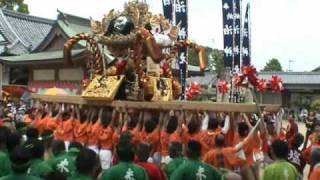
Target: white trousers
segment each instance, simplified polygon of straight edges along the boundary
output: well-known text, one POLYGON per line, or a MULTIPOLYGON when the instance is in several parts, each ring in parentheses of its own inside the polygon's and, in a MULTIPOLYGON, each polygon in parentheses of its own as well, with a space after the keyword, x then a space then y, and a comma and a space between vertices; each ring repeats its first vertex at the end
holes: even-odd
POLYGON ((168 163, 172 160, 169 155, 165 156, 162 156, 161 161, 162 164, 170 164, 168 163))
POLYGON ((105 170, 109 168, 110 168, 112 160, 112 151, 107 149, 100 149, 99 154, 101 165, 102 169, 105 170))
POLYGON ((70 142, 68 141, 64 141, 66 151, 70 150, 69 149, 70 142))

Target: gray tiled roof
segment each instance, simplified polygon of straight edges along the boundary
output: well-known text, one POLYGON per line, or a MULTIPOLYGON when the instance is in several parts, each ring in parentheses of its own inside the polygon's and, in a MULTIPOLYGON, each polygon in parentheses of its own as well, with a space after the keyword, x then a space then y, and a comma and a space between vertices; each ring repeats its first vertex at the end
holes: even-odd
POLYGON ((271 80, 272 76, 275 75, 276 75, 282 78, 284 84, 311 84, 315 85, 316 84, 320 84, 320 72, 260 72, 258 76, 263 79, 270 80, 271 80))
POLYGON ((196 82, 200 84, 201 85, 211 85, 216 84, 217 78, 216 74, 215 73, 207 72, 203 75, 205 76, 194 76, 187 78, 187 84, 191 84, 192 82, 196 82))
MULTIPOLYGON (((61 50, 57 50, 59 51, 49 51, 34 53, 27 53, 22 55, 16 56, 0 56, 1 61, 5 64, 10 64, 25 63, 29 63, 43 61, 48 62, 46 61, 58 60, 62 62, 63 60, 63 51, 61 50)), ((87 50, 85 49, 76 49, 71 52, 72 54, 72 56, 77 56, 82 54, 87 50)))
POLYGON ((0 30, 2 35, 9 41, 9 45, 7 47, 7 53, 18 55, 28 52, 30 52, 37 47, 40 42, 45 38, 51 29, 55 21, 43 18, 28 15, 4 9, 0 9, 0 30))
MULTIPOLYGON (((188 64, 187 69, 188 67, 188 71, 199 72, 200 72, 200 67, 198 66, 188 64)), ((172 63, 171 68, 174 70, 179 70, 179 66, 178 63, 172 63)))
MULTIPOLYGON (((320 72, 259 72, 257 76, 261 79, 271 80, 272 76, 276 75, 282 78, 284 84, 287 85, 320 85, 320 72)), ((201 85, 215 84, 217 80, 216 74, 208 72, 207 72, 202 76, 195 76, 187 78, 187 82, 188 84, 192 82, 197 82, 201 85)))
POLYGON ((320 66, 318 67, 311 71, 314 72, 320 72, 320 66))
POLYGON ((66 13, 62 12, 58 10, 58 20, 59 20, 63 21, 65 25, 72 29, 76 34, 81 33, 90 33, 91 31, 90 19, 73 15, 66 13))
MULTIPOLYGON (((90 20, 82 17, 77 16, 62 12, 59 10, 57 10, 58 12, 57 20, 55 20, 55 24, 51 30, 38 46, 35 48, 33 52, 39 52, 46 48, 46 47, 57 35, 61 33, 61 30, 67 39, 77 34, 82 33, 90 33, 91 31, 90 20)), ((85 47, 87 45, 85 41, 79 41, 77 44, 81 46, 78 48, 85 47)), ((61 49, 63 48, 62 46, 61 49)))

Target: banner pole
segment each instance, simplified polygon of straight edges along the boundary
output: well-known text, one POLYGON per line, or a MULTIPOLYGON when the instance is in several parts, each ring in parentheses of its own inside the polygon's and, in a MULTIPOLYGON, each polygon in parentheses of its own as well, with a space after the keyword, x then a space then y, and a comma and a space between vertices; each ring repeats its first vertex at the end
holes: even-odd
POLYGON ((232 17, 233 22, 232 29, 232 42, 233 40, 232 47, 232 59, 231 76, 231 89, 230 93, 229 102, 233 102, 234 85, 232 82, 232 77, 234 72, 235 58, 234 47, 235 49, 235 14, 236 10, 235 7, 236 3, 235 5, 235 0, 232 0, 232 8, 233 8, 232 12, 233 18, 232 17))

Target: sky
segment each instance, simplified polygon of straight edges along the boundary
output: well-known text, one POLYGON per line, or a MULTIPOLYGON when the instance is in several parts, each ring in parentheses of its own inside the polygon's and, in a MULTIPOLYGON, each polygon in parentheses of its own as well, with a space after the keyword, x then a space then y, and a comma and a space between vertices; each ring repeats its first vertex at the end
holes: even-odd
MULTIPOLYGON (((320 16, 319 12, 320 0, 243 0, 242 7, 244 10, 247 2, 250 2, 251 8, 251 36, 252 64, 259 69, 262 69, 268 60, 272 58, 278 58, 284 70, 288 70, 290 65, 291 71, 311 71, 320 65, 320 16)), ((222 12, 222 0, 189 0, 188 10, 189 14, 189 39, 201 44, 215 48, 223 49, 222 12)), ((57 14, 57 10, 87 18, 91 17, 97 20, 101 20, 104 14, 107 14, 111 9, 122 10, 124 3, 128 0, 24 0, 29 6, 30 14, 56 20, 57 14)), ((161 0, 146 0, 149 5, 152 12, 157 13, 162 13, 162 7, 161 0)))

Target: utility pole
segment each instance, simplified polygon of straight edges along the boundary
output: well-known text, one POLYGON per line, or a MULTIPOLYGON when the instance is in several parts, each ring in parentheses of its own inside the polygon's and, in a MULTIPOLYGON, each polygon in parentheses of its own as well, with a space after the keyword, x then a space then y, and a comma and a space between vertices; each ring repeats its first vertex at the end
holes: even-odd
POLYGON ((292 62, 293 64, 294 60, 289 60, 288 63, 288 72, 292 72, 291 65, 292 62))

